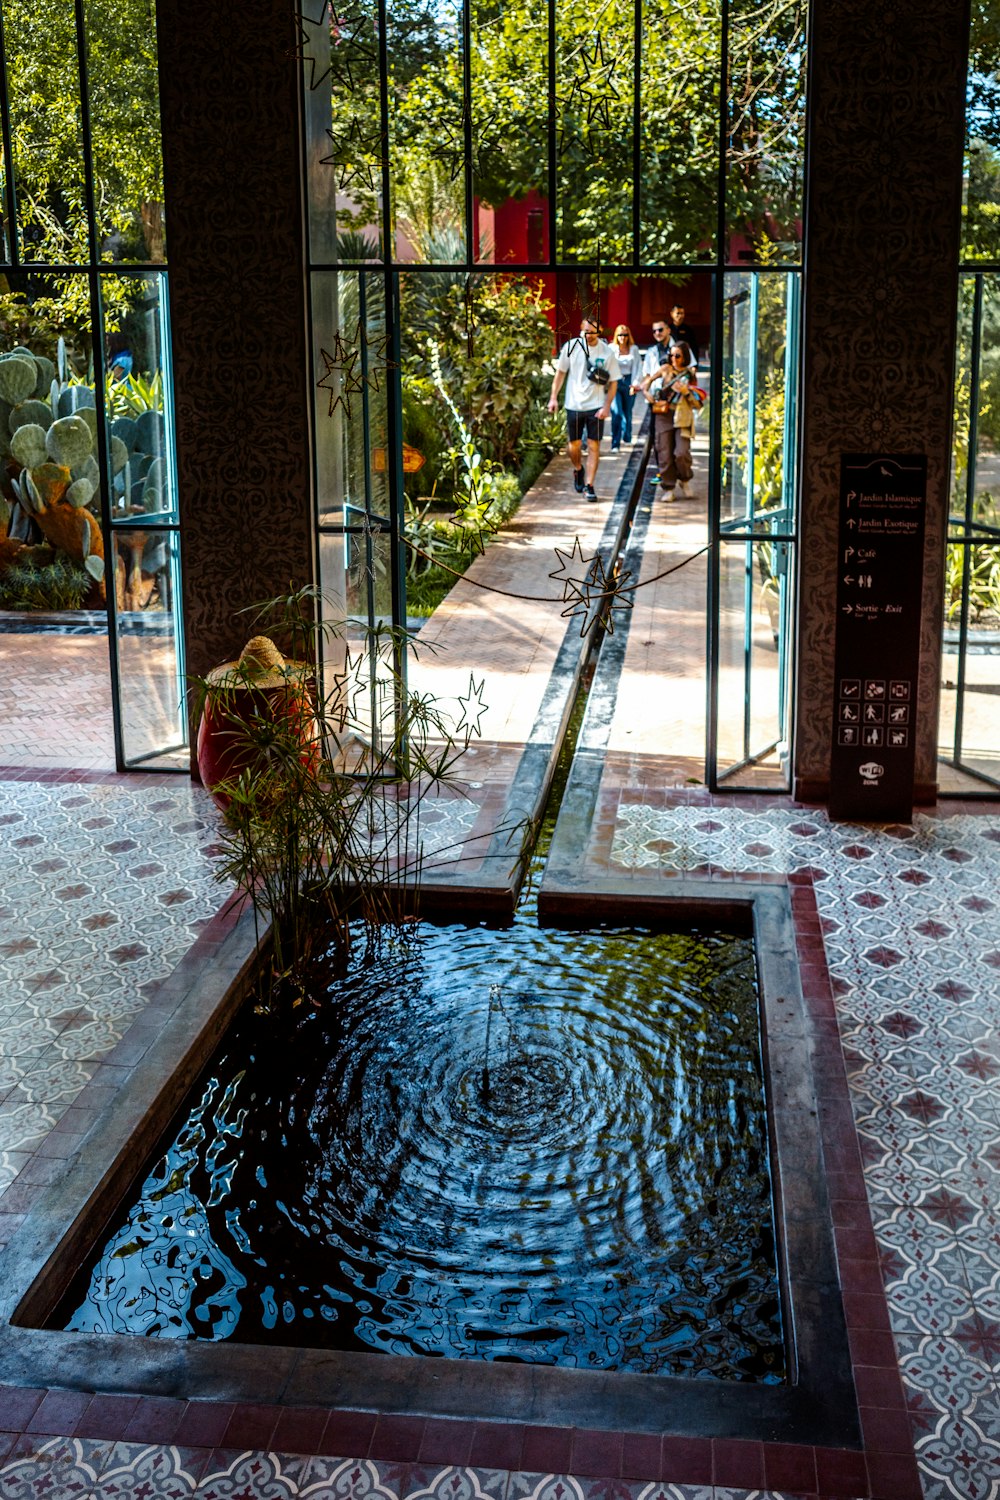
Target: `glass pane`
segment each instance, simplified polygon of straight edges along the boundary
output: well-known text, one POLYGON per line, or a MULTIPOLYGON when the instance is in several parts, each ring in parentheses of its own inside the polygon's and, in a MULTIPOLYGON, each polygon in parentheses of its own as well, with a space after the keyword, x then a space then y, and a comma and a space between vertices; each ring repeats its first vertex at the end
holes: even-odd
POLYGON ((133 277, 101 276, 101 289, 105 328, 106 408, 108 453, 111 472, 112 519, 117 522, 134 515, 177 521, 176 477, 172 439, 173 428, 172 387, 168 363, 169 344, 165 277, 154 274, 133 277))
POLYGON ((995 5, 989 0, 974 0, 971 10, 970 50, 967 90, 966 143, 963 201, 963 254, 967 260, 988 260, 1000 257, 1000 39, 997 28, 995 5))
POLYGON ((726 777, 726 784, 782 788, 787 785, 788 749, 785 739, 785 641, 789 608, 790 544, 770 542, 753 543, 734 542, 722 544, 720 562, 718 728, 717 762, 719 778, 726 777))
POLYGON ((755 408, 754 419, 753 503, 755 516, 790 505, 793 479, 794 431, 790 384, 794 377, 795 362, 792 344, 793 304, 796 285, 794 276, 787 273, 757 275, 755 408))
POLYGON ((79 84, 80 80, 74 0, 54 0, 41 15, 37 7, 18 0, 6 0, 3 10, 18 228, 22 258, 27 261, 71 264, 89 261, 79 84))
POLYGON ((556 90, 557 202, 556 225, 557 259, 614 265, 634 262, 633 216, 634 9, 607 1, 595 7, 590 0, 556 0, 556 90))
POLYGON ((467 254, 466 199, 467 174, 465 88, 461 5, 445 3, 424 9, 410 5, 389 5, 388 34, 390 121, 390 155, 395 256, 398 262, 435 263, 463 262, 467 254))
POLYGON ((352 758, 364 753, 365 747, 378 746, 391 731, 390 719, 395 710, 395 668, 391 638, 377 635, 376 626, 391 622, 391 582, 392 550, 390 537, 382 533, 347 532, 320 536, 320 562, 324 620, 329 627, 322 644, 323 681, 331 724, 343 730, 341 736, 352 758))
POLYGON ((88 85, 97 230, 100 259, 122 262, 164 262, 165 256, 162 161, 154 10, 143 0, 86 0, 88 85))
POLYGON ((947 549, 945 613, 939 739, 942 755, 975 772, 1000 782, 1000 542, 965 546, 952 543, 947 549), (965 625, 964 657, 962 653, 962 621, 965 625), (963 584, 968 602, 963 610, 963 584))
POLYGON ((321 525, 349 524, 367 516, 389 517, 389 465, 397 459, 388 447, 387 389, 392 370, 388 354, 384 276, 360 272, 319 272, 312 277, 314 379, 318 517, 321 525))
POLYGON ((678 6, 669 12, 669 25, 663 25, 663 7, 646 0, 642 41, 640 127, 642 166, 639 184, 641 219, 640 258, 644 264, 674 264, 714 258, 718 213, 719 107, 721 8, 717 0, 702 0, 698 5, 678 6), (683 70, 677 70, 676 59, 683 59, 683 70))
POLYGON ((974 524, 1000 527, 1000 278, 993 273, 982 276, 982 305, 980 331, 980 351, 975 479, 970 521, 974 524))
POLYGON ((100 475, 97 460, 97 420, 93 380, 88 277, 21 276, 10 275, 0 299, 0 322, 8 332, 0 341, 0 353, 14 356, 0 362, 0 452, 4 460, 2 488, 10 546, 2 564, 42 576, 41 597, 50 587, 68 601, 76 594, 75 608, 104 608, 104 541, 101 530, 100 475))
POLYGON ((382 198, 385 151, 379 68, 378 6, 370 0, 350 0, 334 9, 324 0, 322 4, 304 8, 298 17, 303 72, 311 257, 316 263, 363 262, 382 258, 382 198))
POLYGON ((176 531, 118 527, 114 531, 118 599, 116 615, 121 721, 125 764, 186 768, 188 763, 186 714, 183 707, 184 687, 180 633, 180 581, 178 537, 176 531))
POLYGON ((756 0, 731 0, 729 36, 729 140, 726 177, 727 260, 736 261, 799 260, 802 236, 807 0, 792 0, 780 6, 760 6, 756 0))
POLYGON ((952 461, 951 470, 950 523, 960 532, 965 526, 968 495, 968 475, 972 381, 972 364, 974 335, 976 276, 959 277, 959 298, 955 370, 952 461))
POLYGON ((502 5, 495 0, 470 0, 472 29, 471 84, 473 130, 472 147, 473 192, 475 197, 475 258, 494 263, 537 264, 549 260, 549 206, 548 11, 546 6, 502 5))
POLYGON ((755 336, 752 291, 753 279, 750 273, 731 273, 724 277, 724 325, 722 333, 722 378, 720 386, 722 405, 722 488, 721 517, 723 522, 749 515, 751 508, 749 454, 752 444, 752 414, 756 404, 753 400, 755 336))
POLYGON ((762 514, 788 510, 793 504, 798 285, 796 273, 730 273, 726 278, 726 321, 723 344, 723 522, 744 518, 750 526, 757 523, 762 514))

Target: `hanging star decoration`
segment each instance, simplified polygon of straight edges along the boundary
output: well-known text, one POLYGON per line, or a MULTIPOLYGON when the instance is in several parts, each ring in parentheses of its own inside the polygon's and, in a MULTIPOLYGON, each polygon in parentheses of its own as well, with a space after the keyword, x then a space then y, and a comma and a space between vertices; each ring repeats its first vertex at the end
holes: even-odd
POLYGON ((456 734, 464 729, 466 747, 473 736, 481 738, 480 721, 488 706, 482 696, 486 678, 482 678, 477 685, 474 674, 470 674, 469 689, 467 695, 457 697, 462 710, 456 728, 456 734))
POLYGON ((317 383, 317 388, 326 391, 329 396, 328 416, 333 417, 338 406, 342 407, 349 421, 351 416, 350 395, 363 390, 364 379, 354 371, 360 356, 358 348, 351 348, 338 331, 334 337, 334 350, 332 354, 322 347, 320 353, 326 367, 324 375, 317 383))
POLYGON ((334 334, 334 353, 321 348, 320 353, 326 367, 324 375, 317 383, 317 388, 329 393, 328 415, 332 418, 339 405, 350 422, 352 415, 351 396, 363 391, 366 386, 377 393, 381 390, 381 379, 394 364, 386 358, 387 333, 369 334, 359 319, 352 334, 346 339, 339 331, 334 334))
POLYGON ((342 131, 326 130, 333 147, 329 155, 319 159, 319 164, 332 166, 337 172, 338 186, 343 189, 356 180, 372 192, 377 190, 386 161, 383 145, 384 137, 380 132, 373 135, 365 135, 359 120, 355 118, 347 129, 342 131))
POLYGON ((314 92, 329 75, 332 84, 339 84, 353 94, 366 78, 370 78, 377 63, 377 47, 374 38, 377 26, 374 16, 366 14, 362 7, 353 13, 338 10, 333 0, 323 0, 318 15, 314 18, 304 12, 296 12, 299 39, 294 56, 304 66, 309 66, 308 88, 314 92))
POLYGON ((310 72, 308 83, 309 91, 314 91, 330 73, 330 32, 328 22, 331 0, 323 0, 316 20, 302 12, 297 12, 295 18, 299 33, 299 39, 294 56, 304 66, 309 64, 310 72), (322 55, 316 56, 317 50, 322 55))
POLYGON ((612 109, 620 104, 620 94, 613 81, 620 62, 619 52, 609 59, 605 55, 603 39, 597 34, 591 51, 582 43, 580 51, 581 72, 577 73, 567 94, 562 98, 564 123, 560 132, 559 149, 561 155, 567 144, 565 117, 569 114, 575 114, 585 126, 581 136, 591 155, 596 157, 601 146, 597 130, 611 133, 612 127, 612 109))
POLYGON ((371 583, 375 582, 377 568, 374 542, 383 530, 379 521, 374 521, 366 513, 361 523, 361 536, 349 535, 349 543, 358 549, 351 559, 349 566, 349 572, 353 582, 360 582, 363 577, 371 583))
POLYGON ((363 7, 359 7, 353 13, 339 12, 331 2, 332 81, 340 84, 350 93, 356 93, 365 82, 374 82, 374 70, 378 62, 377 37, 377 23, 374 16, 366 13, 363 7))
POLYGON ((614 571, 609 575, 598 552, 586 559, 579 538, 575 538, 570 552, 555 548, 561 565, 548 576, 562 583, 562 601, 566 606, 561 613, 564 618, 580 617, 581 621, 580 637, 586 636, 599 622, 609 636, 614 630, 614 612, 632 609, 633 601, 629 595, 634 591, 627 585, 632 573, 628 571, 614 571))
POLYGON ((493 498, 486 498, 485 488, 490 476, 475 470, 468 481, 468 495, 461 509, 454 512, 448 519, 455 528, 457 545, 459 552, 469 551, 473 558, 482 554, 489 538, 498 532, 502 523, 500 517, 492 514, 494 503, 493 498))
POLYGON ((370 681, 367 669, 367 655, 364 651, 352 656, 350 645, 345 643, 345 653, 343 670, 333 676, 331 690, 327 703, 327 717, 330 723, 335 725, 338 733, 343 734, 349 722, 358 720, 357 699, 370 690, 370 681))
POLYGON ((443 120, 439 122, 438 146, 453 182, 462 174, 466 160, 466 123, 472 118, 472 127, 468 157, 474 179, 484 175, 483 149, 495 145, 498 116, 496 108, 487 117, 471 113, 467 105, 463 104, 460 116, 449 121, 443 120))

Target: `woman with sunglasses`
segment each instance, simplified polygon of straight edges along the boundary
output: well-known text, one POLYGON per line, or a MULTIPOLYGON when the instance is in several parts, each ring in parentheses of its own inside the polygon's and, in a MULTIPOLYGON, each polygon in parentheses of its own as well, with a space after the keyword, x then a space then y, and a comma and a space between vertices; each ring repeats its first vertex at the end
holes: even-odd
POLYGON ((675 488, 683 496, 687 495, 692 473, 691 442, 696 414, 704 404, 705 392, 698 386, 691 349, 685 341, 671 345, 665 361, 656 372, 645 375, 640 384, 644 393, 655 380, 661 382, 653 400, 654 444, 658 468, 658 483, 662 487, 664 501, 675 500, 675 488))

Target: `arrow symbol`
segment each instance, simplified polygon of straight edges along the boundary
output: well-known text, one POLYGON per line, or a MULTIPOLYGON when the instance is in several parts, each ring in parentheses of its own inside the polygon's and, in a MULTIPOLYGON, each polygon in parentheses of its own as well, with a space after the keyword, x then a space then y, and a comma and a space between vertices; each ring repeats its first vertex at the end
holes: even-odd
POLYGON ((845 604, 847 605, 842 606, 842 612, 850 614, 853 612, 853 607, 849 604, 845 604))
POLYGON ((846 525, 850 528, 854 528, 856 524, 855 520, 852 518, 847 518, 846 525))
POLYGON ((844 558, 846 563, 854 554, 855 550, 853 546, 849 546, 845 549, 844 558))
POLYGON ((850 506, 851 502, 857 498, 857 493, 853 490, 847 493, 846 499, 848 507, 850 506))
POLYGON ((853 575, 843 575, 843 581, 845 585, 851 585, 855 580, 853 575))

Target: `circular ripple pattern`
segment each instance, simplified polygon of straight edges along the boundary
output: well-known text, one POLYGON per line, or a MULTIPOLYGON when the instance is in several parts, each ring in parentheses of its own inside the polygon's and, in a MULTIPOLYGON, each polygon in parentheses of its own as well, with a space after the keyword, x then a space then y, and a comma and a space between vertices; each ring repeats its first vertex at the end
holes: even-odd
POLYGON ((208 1075, 180 1134, 84 1282, 70 1328, 218 1338, 774 1381, 783 1375, 752 950, 748 940, 717 934, 543 931, 522 919, 512 931, 423 926, 419 938, 358 967, 290 1037, 266 1017, 247 1015, 208 1075))

